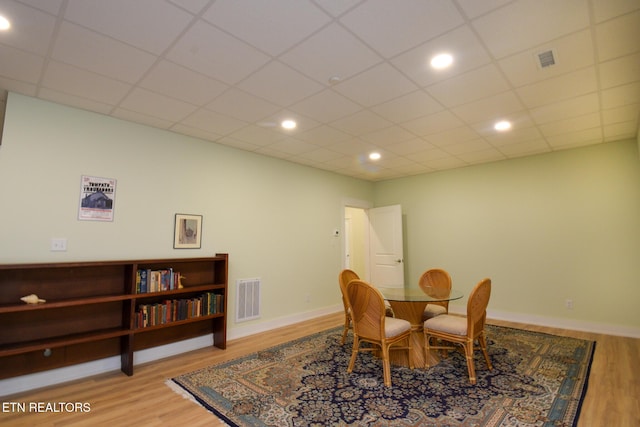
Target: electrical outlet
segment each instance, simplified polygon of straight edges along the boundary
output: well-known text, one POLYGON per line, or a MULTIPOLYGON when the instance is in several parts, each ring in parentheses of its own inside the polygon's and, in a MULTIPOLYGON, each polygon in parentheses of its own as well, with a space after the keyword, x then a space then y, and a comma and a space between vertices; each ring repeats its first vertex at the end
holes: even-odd
POLYGON ((565 305, 566 309, 571 310, 573 309, 573 300, 571 299, 566 299, 565 301, 565 305))
POLYGON ((67 239, 65 238, 53 238, 51 239, 51 243, 50 250, 53 251, 66 251, 67 249, 67 239))

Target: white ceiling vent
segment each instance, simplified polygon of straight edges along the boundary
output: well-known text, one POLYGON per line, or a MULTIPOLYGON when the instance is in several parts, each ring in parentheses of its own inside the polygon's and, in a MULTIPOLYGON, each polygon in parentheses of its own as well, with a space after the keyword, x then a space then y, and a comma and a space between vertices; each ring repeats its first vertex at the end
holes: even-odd
POLYGON ((544 69, 553 66, 557 63, 557 57, 556 52, 552 49, 540 52, 535 55, 537 64, 540 69, 544 69))

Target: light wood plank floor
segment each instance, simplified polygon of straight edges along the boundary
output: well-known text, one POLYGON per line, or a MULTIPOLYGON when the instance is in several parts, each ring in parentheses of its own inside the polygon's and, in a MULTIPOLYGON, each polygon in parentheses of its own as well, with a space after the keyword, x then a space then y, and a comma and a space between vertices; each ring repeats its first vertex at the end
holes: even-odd
MULTIPOLYGON (((265 333, 228 342, 227 351, 211 347, 136 367, 133 377, 128 377, 118 371, 66 384, 3 398, 1 402, 85 402, 90 404, 90 413, 22 413, 0 412, 0 426, 131 426, 161 426, 174 425, 197 426, 220 426, 225 425, 206 410, 172 392, 165 384, 166 379, 213 364, 236 358, 240 356, 318 331, 340 325, 343 319, 342 312, 265 333)), ((579 420, 578 427, 640 427, 640 370, 638 364, 640 353, 640 339, 636 339, 518 324, 509 322, 490 321, 489 323, 521 328, 597 341, 588 389, 579 420)))

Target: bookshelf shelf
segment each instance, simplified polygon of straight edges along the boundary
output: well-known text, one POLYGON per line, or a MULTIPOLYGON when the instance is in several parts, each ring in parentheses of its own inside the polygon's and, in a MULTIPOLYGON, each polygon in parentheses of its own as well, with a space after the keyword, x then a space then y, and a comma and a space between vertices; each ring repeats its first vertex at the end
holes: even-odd
POLYGON ((228 254, 217 254, 212 257, 167 259, 28 264, 0 264, 0 320, 3 326, 0 330, 0 379, 22 375, 119 355, 121 359, 121 370, 128 375, 133 375, 133 352, 139 350, 212 333, 215 347, 226 348, 226 327, 228 268, 228 254), (197 316, 146 327, 136 327, 137 318, 142 307, 180 300, 195 301, 204 296, 217 302, 216 313, 211 313, 204 308, 197 316), (139 286, 138 271, 169 270, 181 277, 181 286, 156 292, 136 293, 139 286), (30 294, 35 294, 47 301, 39 304, 25 304, 19 298, 30 294))

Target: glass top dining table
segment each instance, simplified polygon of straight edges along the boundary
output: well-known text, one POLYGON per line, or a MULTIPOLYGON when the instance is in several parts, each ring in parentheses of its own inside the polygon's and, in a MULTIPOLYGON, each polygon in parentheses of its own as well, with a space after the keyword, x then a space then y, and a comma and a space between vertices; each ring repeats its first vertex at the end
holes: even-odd
POLYGON ((461 291, 455 289, 447 290, 438 289, 430 287, 426 287, 425 289, 419 288, 391 287, 378 287, 377 289, 381 292, 384 298, 389 301, 406 302, 435 302, 450 301, 460 299, 464 296, 461 291))
MULTIPOLYGON (((428 364, 424 350, 423 323, 423 313, 428 303, 456 300, 463 298, 463 293, 457 289, 445 290, 430 288, 421 289, 423 288, 387 287, 377 287, 383 296, 389 303, 394 313, 394 317, 406 320, 411 324, 411 348, 412 358, 414 366, 421 368, 438 364, 439 358, 434 352, 429 355, 430 360, 428 364)), ((391 363, 409 367, 405 352, 391 352, 390 357, 391 363)))

